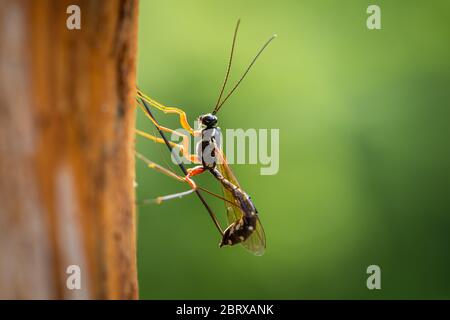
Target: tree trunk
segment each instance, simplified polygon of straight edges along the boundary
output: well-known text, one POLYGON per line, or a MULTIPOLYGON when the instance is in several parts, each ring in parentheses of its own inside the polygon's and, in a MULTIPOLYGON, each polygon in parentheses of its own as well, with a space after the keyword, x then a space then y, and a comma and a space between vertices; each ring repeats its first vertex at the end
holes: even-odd
POLYGON ((137 24, 137 0, 0 0, 0 299, 137 299, 136 249, 134 194, 134 121, 135 67, 137 24), (81 10, 81 30, 69 30, 66 25, 68 5, 78 5, 81 10), (76 273, 71 265, 79 266, 81 273, 81 289, 76 288, 76 273))

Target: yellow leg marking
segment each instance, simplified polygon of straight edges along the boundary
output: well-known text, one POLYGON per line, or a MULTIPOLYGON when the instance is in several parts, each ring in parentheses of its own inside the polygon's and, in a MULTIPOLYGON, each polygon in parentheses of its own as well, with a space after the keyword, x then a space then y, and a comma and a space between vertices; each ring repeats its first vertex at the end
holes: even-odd
MULTIPOLYGON (((184 157, 193 163, 200 163, 200 162, 197 155, 193 154, 189 154, 188 149, 189 151, 189 140, 188 142, 189 137, 185 135, 184 136, 183 141, 183 145, 174 143, 174 142, 169 141, 169 145, 170 144, 172 148, 179 148, 183 157, 184 157)), ((136 129, 136 133, 145 138, 155 142, 158 143, 165 144, 165 141, 161 138, 152 135, 140 130, 136 129)))
POLYGON ((172 129, 162 126, 152 117, 148 114, 144 106, 139 103, 138 104, 139 106, 144 113, 153 123, 157 128, 163 131, 171 133, 176 135, 185 137, 186 135, 183 134, 172 129))
POLYGON ((154 107, 166 113, 178 114, 181 126, 186 130, 192 135, 194 135, 194 129, 190 126, 185 112, 182 110, 178 108, 174 107, 169 107, 165 106, 149 97, 149 96, 145 95, 142 91, 138 90, 138 94, 140 98, 141 98, 147 102, 154 107))
MULTIPOLYGON (((158 143, 164 144, 165 142, 163 139, 147 133, 143 131, 136 129, 135 132, 141 136, 158 143)), ((173 142, 169 141, 169 143, 173 148, 178 147, 182 148, 183 147, 173 142)))

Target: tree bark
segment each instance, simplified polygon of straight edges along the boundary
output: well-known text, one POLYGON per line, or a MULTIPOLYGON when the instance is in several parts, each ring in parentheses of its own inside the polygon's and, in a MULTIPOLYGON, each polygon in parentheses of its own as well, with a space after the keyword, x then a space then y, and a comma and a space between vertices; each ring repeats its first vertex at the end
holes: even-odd
POLYGON ((134 194, 134 112, 137 21, 137 0, 0 0, 0 299, 137 299, 136 245, 134 194), (69 30, 66 25, 68 5, 78 5, 81 10, 81 30, 69 30), (81 271, 81 289, 69 289, 67 269, 70 265, 79 266, 81 271))

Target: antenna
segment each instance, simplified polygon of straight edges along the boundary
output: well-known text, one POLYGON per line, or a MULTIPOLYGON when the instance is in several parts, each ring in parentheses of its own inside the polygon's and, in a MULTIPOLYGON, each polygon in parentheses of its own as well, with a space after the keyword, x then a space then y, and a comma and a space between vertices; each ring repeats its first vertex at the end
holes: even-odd
POLYGON ((232 94, 240 84, 258 58, 273 39, 274 39, 278 36, 275 34, 271 36, 261 48, 252 61, 249 65, 244 73, 237 83, 219 105, 214 109, 213 114, 215 114, 219 111, 221 107, 225 102, 232 94))
POLYGON ((235 44, 239 26, 240 24, 240 19, 238 19, 235 29, 233 39, 228 65, 224 81, 218 98, 215 106, 214 110, 216 110, 219 104, 223 94, 225 88, 227 83, 231 68, 235 44))

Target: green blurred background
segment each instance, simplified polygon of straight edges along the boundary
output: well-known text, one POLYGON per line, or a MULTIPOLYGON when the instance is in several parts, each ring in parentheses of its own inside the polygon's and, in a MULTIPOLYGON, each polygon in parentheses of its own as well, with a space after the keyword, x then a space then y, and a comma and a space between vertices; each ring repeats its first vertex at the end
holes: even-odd
MULTIPOLYGON (((236 19, 242 18, 231 80, 236 80, 263 42, 274 32, 279 36, 263 55, 236 94, 224 106, 219 115, 221 128, 280 128, 280 169, 277 175, 261 176, 259 165, 233 165, 234 170, 242 185, 257 205, 267 235, 267 251, 263 257, 253 256, 240 247, 218 249, 220 238, 199 200, 194 195, 158 205, 138 207, 138 258, 140 297, 146 299, 204 299, 225 298, 248 299, 363 298, 450 298, 450 153, 448 140, 450 136, 450 1, 267 1, 143 1, 140 6, 138 83, 142 90, 163 104, 183 107, 192 121, 200 114, 211 111, 223 79, 236 19), (372 264, 381 266, 382 289, 369 291, 366 286, 366 268, 372 264), (368 30, 366 9, 369 4, 380 4, 382 15, 382 30, 368 30)), ((137 198, 141 200, 185 190, 185 186, 137 162, 137 198)), ((156 162, 169 161, 167 148, 138 138, 137 149, 156 162)), ((195 180, 217 193, 221 188, 208 174, 195 180)), ((157 112, 157 118, 165 125, 179 127, 175 117, 157 112)), ((154 133, 152 124, 139 113, 137 127, 154 133)), ((207 197, 221 219, 225 216, 223 202, 207 197)))

